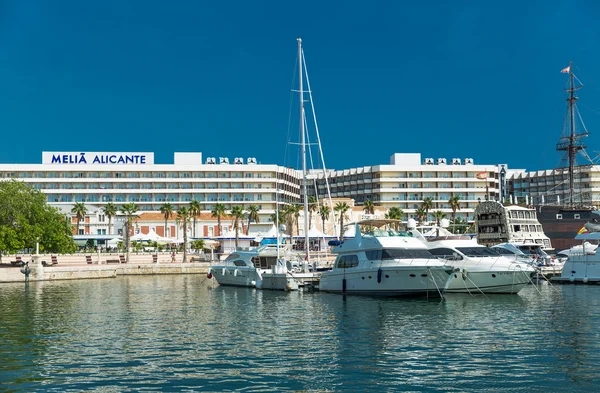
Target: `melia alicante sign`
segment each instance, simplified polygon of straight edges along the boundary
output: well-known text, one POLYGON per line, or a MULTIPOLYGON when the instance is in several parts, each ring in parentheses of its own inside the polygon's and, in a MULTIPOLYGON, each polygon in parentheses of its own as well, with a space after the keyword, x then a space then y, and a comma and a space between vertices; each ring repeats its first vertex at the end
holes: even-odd
POLYGON ((42 164, 100 165, 105 164, 122 165, 146 165, 154 163, 154 153, 130 152, 42 152, 42 164))

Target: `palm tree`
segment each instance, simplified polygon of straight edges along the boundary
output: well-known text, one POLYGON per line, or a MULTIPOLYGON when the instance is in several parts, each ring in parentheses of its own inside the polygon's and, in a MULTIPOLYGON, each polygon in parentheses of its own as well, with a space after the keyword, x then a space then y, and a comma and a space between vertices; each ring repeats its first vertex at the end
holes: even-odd
POLYGON ((452 210, 452 221, 454 222, 456 219, 456 211, 461 209, 460 208, 460 197, 456 195, 454 195, 450 197, 448 202, 452 210))
POLYGON ((110 202, 108 202, 102 209, 104 213, 108 219, 109 227, 109 234, 111 234, 112 223, 112 219, 117 213, 117 207, 114 203, 110 202))
POLYGON ((129 250, 130 232, 133 222, 133 218, 137 217, 136 212, 138 211, 138 207, 135 203, 131 202, 122 206, 121 209, 122 212, 125 216, 125 239, 126 257, 126 261, 129 262, 129 250))
POLYGON ((160 213, 163 214, 164 220, 165 218, 164 235, 165 237, 169 237, 167 232, 168 228, 168 221, 174 213, 174 210, 172 204, 167 202, 163 204, 160 208, 160 213))
POLYGON ((319 208, 319 210, 318 214, 320 215, 322 222, 322 233, 326 233, 325 225, 325 221, 329 219, 330 215, 330 207, 324 204, 319 208))
POLYGON ((344 230, 344 226, 343 228, 345 213, 349 210, 350 206, 347 203, 343 202, 339 202, 335 204, 334 210, 340 214, 340 219, 339 217, 340 223, 340 241, 343 241, 344 230))
POLYGON ((274 223, 277 227, 278 226, 286 222, 286 216, 285 212, 279 212, 279 214, 275 213, 272 213, 270 216, 270 221, 274 223), (277 222, 277 217, 279 218, 279 222, 277 222))
MULTIPOLYGON (((300 213, 303 209, 303 205, 299 204, 293 204, 292 207, 291 211, 293 215, 293 221, 295 224, 297 229, 297 233, 298 237, 300 235, 299 228, 299 217, 300 213)), ((306 213, 305 211, 304 219, 306 220, 306 213)))
MULTIPOLYGON (((391 207, 385 215, 385 219, 401 220, 404 215, 404 211, 398 207, 391 207)), ((396 223, 395 226, 396 229, 399 229, 399 223, 396 223)))
POLYGON ((439 228, 442 218, 443 220, 446 216, 447 215, 440 210, 436 210, 438 211, 433 212, 433 216, 436 221, 436 224, 439 228))
POLYGON ((418 220, 418 225, 422 225, 423 220, 427 215, 427 214, 424 208, 420 207, 421 208, 416 209, 415 214, 418 220))
POLYGON ((375 207, 374 203, 370 200, 367 199, 364 203, 363 208, 365 214, 374 214, 374 207, 375 207))
POLYGON ((255 222, 259 224, 260 220, 258 213, 260 210, 258 206, 256 205, 251 205, 247 207, 247 215, 248 221, 246 235, 248 235, 251 222, 255 222))
POLYGON ((312 219, 313 213, 317 211, 318 209, 318 202, 316 197, 314 196, 309 196, 308 199, 308 209, 309 229, 313 228, 312 227, 312 219))
POLYGON ((239 234, 239 226, 240 220, 244 220, 246 217, 242 206, 233 206, 230 215, 234 217, 235 239, 235 245, 236 249, 238 248, 239 234))
POLYGON ((426 222, 430 220, 429 219, 428 213, 430 209, 433 209, 434 205, 433 199, 430 197, 426 197, 423 201, 421 205, 421 206, 425 211, 425 220, 426 222))
POLYGON ((192 235, 195 239, 196 235, 196 224, 197 218, 200 214, 201 210, 201 206, 200 202, 196 200, 192 200, 189 204, 189 213, 192 218, 193 222, 193 228, 192 235))
POLYGON ((182 227, 183 235, 183 263, 187 262, 187 228, 189 221, 190 217, 190 213, 189 209, 182 205, 177 212, 177 220, 178 224, 182 227))
POLYGON ((83 202, 76 202, 71 210, 71 213, 74 213, 77 221, 76 222, 76 234, 79 234, 80 221, 84 218, 87 212, 87 208, 83 202))
POLYGON ((217 228, 218 234, 215 235, 217 236, 221 235, 222 230, 221 225, 221 217, 225 215, 226 211, 226 208, 224 204, 220 203, 216 203, 212 211, 211 210, 211 215, 213 218, 217 218, 218 223, 217 228))

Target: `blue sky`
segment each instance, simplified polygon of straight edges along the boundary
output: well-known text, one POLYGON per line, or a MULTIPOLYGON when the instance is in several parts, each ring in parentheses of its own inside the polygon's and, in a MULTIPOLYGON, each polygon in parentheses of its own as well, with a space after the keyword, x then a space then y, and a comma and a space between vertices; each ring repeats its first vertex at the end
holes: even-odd
POLYGON ((600 23, 600 5, 592 1, 520 1, 484 2, 462 1, 310 1, 298 2, 276 1, 35 1, 5 0, 0 3, 0 123, 3 139, 0 150, 0 163, 39 163, 42 151, 154 151, 157 163, 171 163, 173 151, 202 151, 205 157, 256 157, 260 162, 297 166, 296 148, 288 147, 289 119, 298 113, 290 98, 296 59, 296 37, 302 35, 327 166, 338 169, 367 165, 387 164, 393 152, 421 152, 423 157, 472 157, 480 164, 508 163, 511 168, 550 169, 561 161, 555 146, 561 133, 565 110, 564 89, 567 77, 559 72, 573 59, 577 76, 587 85, 580 92, 580 111, 590 132, 588 153, 600 152, 600 23))

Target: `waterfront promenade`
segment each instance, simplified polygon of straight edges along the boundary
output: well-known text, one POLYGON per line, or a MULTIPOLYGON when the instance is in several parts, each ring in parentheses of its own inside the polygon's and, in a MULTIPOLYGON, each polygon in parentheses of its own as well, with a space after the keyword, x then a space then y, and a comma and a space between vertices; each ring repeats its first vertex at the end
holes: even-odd
MULTIPOLYGON (((210 265, 210 261, 200 261, 197 255, 188 255, 188 261, 183 263, 183 253, 176 254, 174 263, 171 254, 167 253, 134 253, 130 254, 128 263, 120 263, 126 254, 98 253, 82 254, 56 255, 56 264, 49 266, 43 266, 42 261, 50 264, 53 258, 51 254, 29 255, 19 255, 23 261, 31 261, 28 265, 31 269, 29 276, 29 281, 41 281, 104 278, 112 278, 122 275, 147 275, 170 274, 206 274, 210 265)), ((16 256, 3 256, 0 266, 0 283, 7 282, 25 282, 25 275, 21 272, 22 266, 10 264, 16 260, 16 256)))

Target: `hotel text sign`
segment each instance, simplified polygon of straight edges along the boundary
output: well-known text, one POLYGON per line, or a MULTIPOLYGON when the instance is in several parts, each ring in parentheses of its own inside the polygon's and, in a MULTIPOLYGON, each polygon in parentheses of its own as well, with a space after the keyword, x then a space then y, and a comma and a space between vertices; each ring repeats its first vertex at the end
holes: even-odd
POLYGON ((126 152, 42 152, 42 164, 66 164, 89 165, 100 165, 104 164, 125 165, 145 165, 154 163, 154 153, 126 152))

